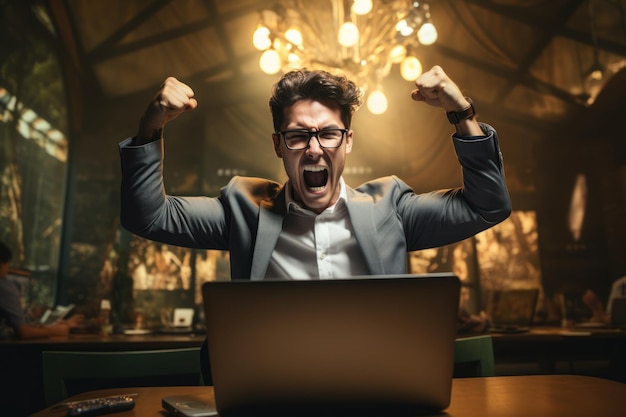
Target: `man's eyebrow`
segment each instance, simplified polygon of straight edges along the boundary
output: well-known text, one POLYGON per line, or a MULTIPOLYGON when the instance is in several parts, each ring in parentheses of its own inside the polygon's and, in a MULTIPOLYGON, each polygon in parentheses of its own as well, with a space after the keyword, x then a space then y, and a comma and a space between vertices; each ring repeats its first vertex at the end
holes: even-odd
MULTIPOLYGON (((340 126, 334 123, 331 123, 320 128, 319 130, 328 129, 342 129, 340 126)), ((304 127, 300 125, 297 125, 293 127, 288 127, 284 130, 305 130, 310 131, 313 129, 305 127, 304 127)))

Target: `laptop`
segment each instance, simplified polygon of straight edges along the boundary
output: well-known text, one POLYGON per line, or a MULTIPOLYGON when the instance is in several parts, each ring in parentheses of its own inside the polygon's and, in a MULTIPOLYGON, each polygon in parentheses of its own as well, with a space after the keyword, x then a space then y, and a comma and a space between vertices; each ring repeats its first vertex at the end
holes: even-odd
POLYGON ((519 333, 529 331, 533 322, 539 295, 539 289, 535 288, 533 289, 523 289, 495 290, 490 292, 487 311, 492 323, 491 332, 498 333, 519 333))
POLYGON ((460 285, 459 279, 451 273, 420 275, 369 276, 332 280, 290 281, 255 281, 207 282, 202 286, 208 345, 217 411, 221 417, 260 415, 283 416, 367 415, 404 416, 436 412, 448 408, 451 392, 460 285))
POLYGON ((175 308, 173 311, 173 317, 170 323, 166 327, 158 329, 160 333, 169 334, 187 334, 193 332, 193 319, 196 311, 192 308, 175 308))
POLYGON ((64 320, 71 316, 75 310, 75 304, 71 304, 67 306, 62 306, 58 305, 53 309, 48 307, 41 316, 39 320, 41 325, 45 326, 54 324, 59 321, 64 320))

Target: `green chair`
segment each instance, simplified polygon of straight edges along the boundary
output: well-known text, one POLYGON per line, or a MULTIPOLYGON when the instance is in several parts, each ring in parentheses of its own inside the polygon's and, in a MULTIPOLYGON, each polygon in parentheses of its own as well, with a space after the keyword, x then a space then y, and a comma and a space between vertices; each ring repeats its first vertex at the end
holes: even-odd
POLYGON ((203 385, 200 363, 200 348, 194 348, 133 351, 89 352, 54 351, 42 351, 43 382, 46 406, 54 404, 78 393, 101 389, 146 386, 178 386, 203 385))
POLYGON ((480 377, 495 376, 495 365, 492 341, 491 335, 478 335, 480 336, 464 337, 455 340, 454 377, 480 377))

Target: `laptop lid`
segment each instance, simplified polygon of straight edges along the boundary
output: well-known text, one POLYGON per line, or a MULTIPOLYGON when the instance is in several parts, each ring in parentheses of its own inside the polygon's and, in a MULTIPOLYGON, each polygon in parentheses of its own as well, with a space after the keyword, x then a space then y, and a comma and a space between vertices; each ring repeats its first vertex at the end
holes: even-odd
POLYGON ((253 281, 207 282, 202 287, 206 317, 207 337, 217 410, 222 417, 250 415, 326 415, 330 413, 370 415, 413 415, 420 412, 442 410, 449 405, 452 379, 460 284, 458 278, 450 273, 406 276, 373 276, 334 280, 290 281, 253 281))

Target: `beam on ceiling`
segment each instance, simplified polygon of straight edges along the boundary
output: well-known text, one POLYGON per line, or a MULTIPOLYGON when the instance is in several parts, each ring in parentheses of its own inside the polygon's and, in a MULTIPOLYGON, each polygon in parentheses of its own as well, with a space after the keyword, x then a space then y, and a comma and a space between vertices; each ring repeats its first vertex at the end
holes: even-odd
POLYGON ((112 49, 129 34, 142 24, 148 21, 161 10, 171 2, 171 0, 155 0, 147 4, 149 5, 135 15, 127 22, 111 34, 89 52, 89 59, 93 61, 94 57, 97 57, 112 49))
MULTIPOLYGON (((497 65, 484 61, 478 59, 471 55, 462 53, 440 44, 436 44, 432 46, 445 56, 471 66, 500 78, 507 80, 511 83, 519 84, 538 92, 551 95, 556 97, 563 101, 577 106, 581 106, 580 102, 568 92, 548 83, 542 81, 526 73, 522 73, 516 70, 503 66, 497 65)), ((510 90, 514 86, 509 86, 510 90)))

